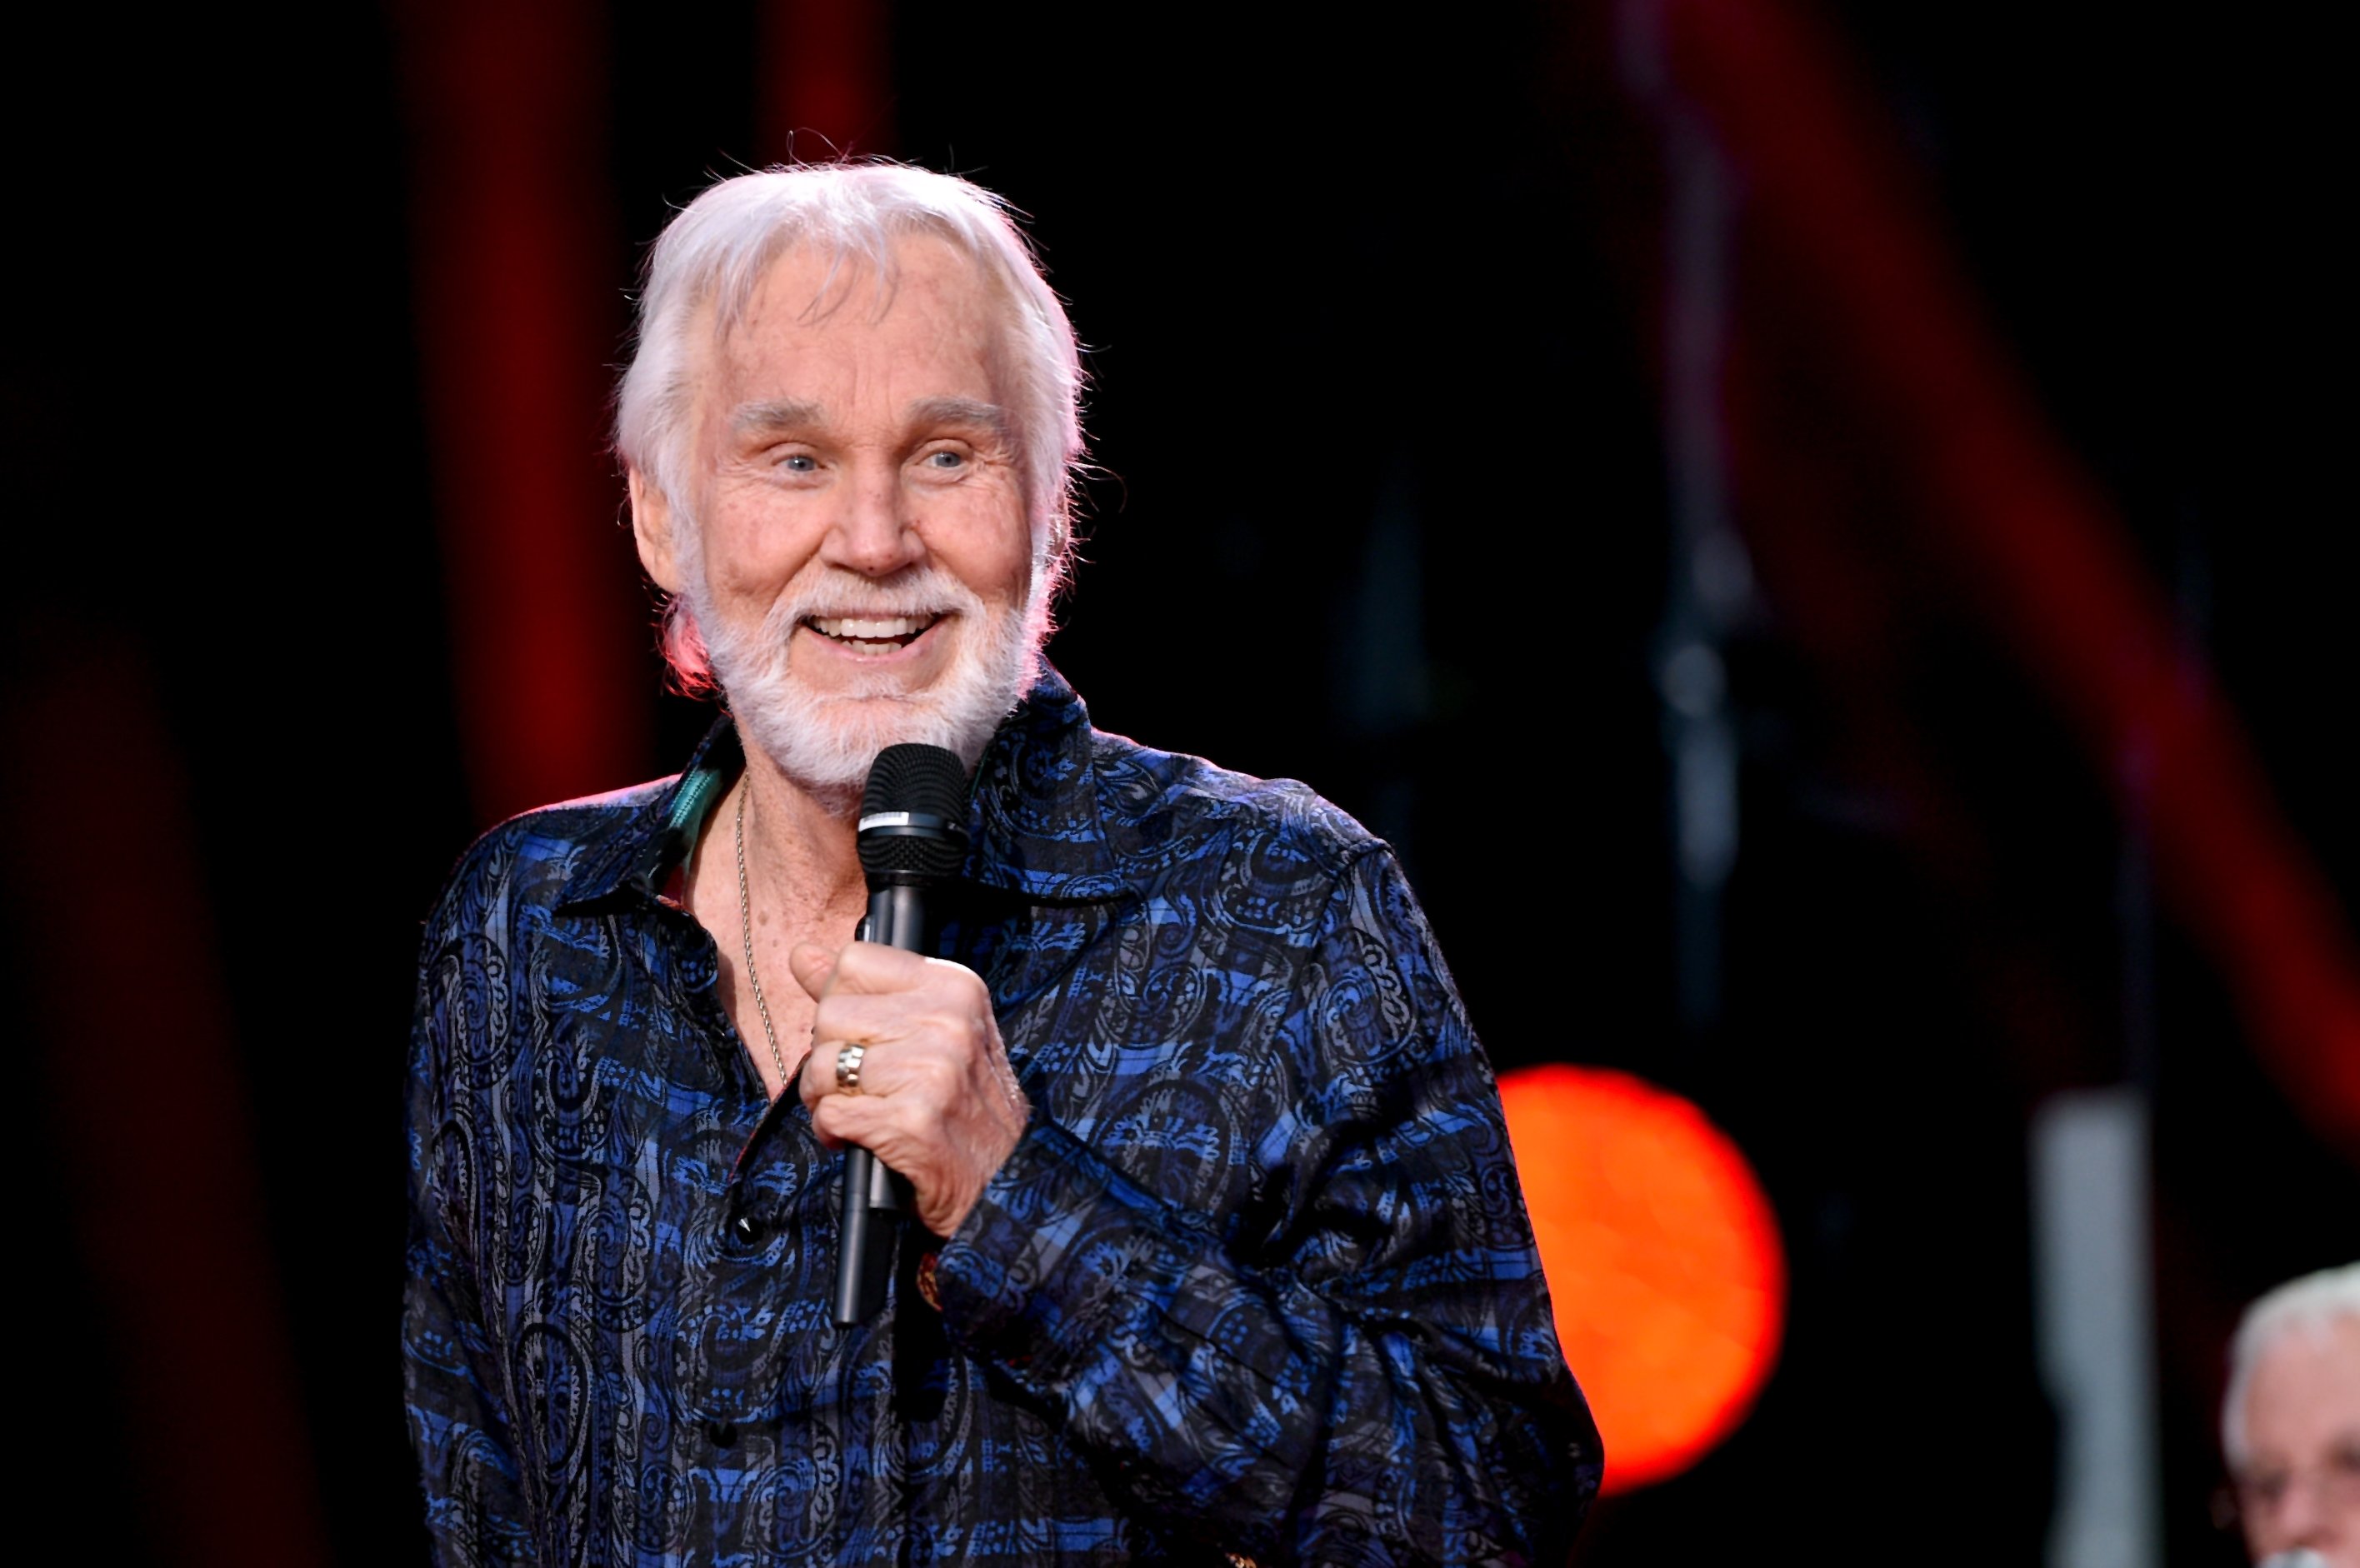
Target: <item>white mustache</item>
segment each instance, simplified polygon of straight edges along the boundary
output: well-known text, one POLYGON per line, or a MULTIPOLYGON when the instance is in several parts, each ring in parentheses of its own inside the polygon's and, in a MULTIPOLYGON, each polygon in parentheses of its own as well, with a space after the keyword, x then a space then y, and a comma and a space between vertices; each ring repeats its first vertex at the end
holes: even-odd
POLYGON ((802 591, 792 587, 765 617, 762 636, 773 642, 784 642, 803 621, 815 617, 883 619, 901 616, 935 617, 958 614, 980 617, 986 609, 980 597, 944 569, 929 566, 914 570, 907 578, 886 584, 853 576, 818 583, 802 591))

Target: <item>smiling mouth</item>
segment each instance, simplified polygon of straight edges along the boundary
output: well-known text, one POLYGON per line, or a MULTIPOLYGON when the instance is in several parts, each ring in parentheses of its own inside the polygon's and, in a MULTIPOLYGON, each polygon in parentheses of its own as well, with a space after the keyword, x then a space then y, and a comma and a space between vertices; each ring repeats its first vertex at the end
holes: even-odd
POLYGON ((869 657, 880 657, 906 648, 945 617, 940 613, 894 616, 808 616, 802 624, 852 653, 869 657))

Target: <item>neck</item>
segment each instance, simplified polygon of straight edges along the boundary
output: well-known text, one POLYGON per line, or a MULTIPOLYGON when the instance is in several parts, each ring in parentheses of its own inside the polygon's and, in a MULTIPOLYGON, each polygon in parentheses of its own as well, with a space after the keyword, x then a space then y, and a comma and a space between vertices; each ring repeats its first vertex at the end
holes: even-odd
POLYGON ((747 825, 748 876, 781 891, 789 909, 813 912, 865 897, 866 882, 858 855, 857 826, 859 792, 815 791, 790 778, 748 740, 745 742, 746 768, 741 787, 751 791, 747 825))

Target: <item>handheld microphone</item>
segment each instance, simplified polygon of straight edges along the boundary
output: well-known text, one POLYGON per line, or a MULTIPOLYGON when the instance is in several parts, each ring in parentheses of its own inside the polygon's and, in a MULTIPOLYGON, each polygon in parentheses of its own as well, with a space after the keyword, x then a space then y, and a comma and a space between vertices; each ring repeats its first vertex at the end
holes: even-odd
MULTIPOLYGON (((927 892, 957 879, 967 850, 966 770, 956 754, 940 746, 902 743, 880 751, 865 784, 857 845, 869 894, 868 911, 856 938, 921 953, 929 946, 927 892)), ((908 1208, 907 1185, 863 1147, 847 1149, 834 1319, 843 1328, 865 1322, 881 1307, 893 1258, 896 1216, 908 1208)))

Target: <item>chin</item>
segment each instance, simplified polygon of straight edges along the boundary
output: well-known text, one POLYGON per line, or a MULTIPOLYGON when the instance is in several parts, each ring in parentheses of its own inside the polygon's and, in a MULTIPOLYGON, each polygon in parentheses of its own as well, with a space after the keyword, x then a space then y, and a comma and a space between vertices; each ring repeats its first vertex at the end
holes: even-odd
POLYGON ((744 737, 799 786, 836 804, 856 803, 878 752, 893 744, 927 744, 951 750, 971 771, 999 724, 1028 691, 1038 667, 1038 643, 1031 634, 1031 615, 1019 608, 983 620, 984 636, 958 650, 937 679, 916 691, 905 691, 883 676, 867 690, 815 691, 797 677, 781 644, 771 656, 748 661, 715 656, 716 671, 744 737))
POLYGON ((817 697, 789 691, 769 703, 732 707, 754 741, 791 778, 817 789, 859 789, 879 752, 894 744, 925 744, 951 750, 971 769, 1007 707, 994 702, 988 713, 948 706, 930 693, 906 698, 828 696, 817 697))
POLYGON ((927 744, 951 750, 971 772, 995 731, 1035 681, 1051 624, 1045 572, 1036 561, 1032 590, 1019 604, 994 607, 948 572, 932 567, 890 583, 852 584, 819 574, 782 596, 757 626, 733 625, 715 605, 699 561, 691 561, 683 595, 716 680, 748 746, 759 752, 792 781, 843 813, 854 809, 878 752, 893 744, 927 744), (829 685, 817 689, 796 669, 793 652, 798 627, 820 610, 886 616, 918 613, 954 619, 953 637, 934 679, 912 691, 907 669, 832 670, 829 685))

